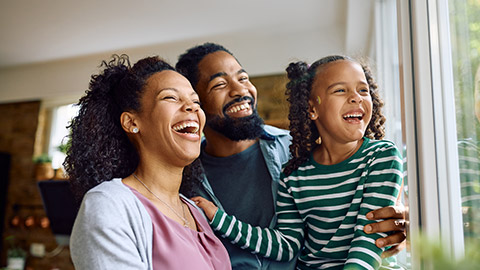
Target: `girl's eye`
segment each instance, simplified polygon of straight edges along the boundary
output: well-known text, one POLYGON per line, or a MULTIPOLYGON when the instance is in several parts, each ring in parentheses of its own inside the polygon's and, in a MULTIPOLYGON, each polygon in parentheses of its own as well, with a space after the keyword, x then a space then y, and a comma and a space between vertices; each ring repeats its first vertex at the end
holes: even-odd
POLYGON ((343 89, 338 89, 333 91, 335 92, 333 93, 341 93, 346 91, 343 89))
POLYGON ((248 81, 248 77, 241 77, 240 80, 241 82, 248 81))
POLYGON ((369 90, 367 89, 361 89, 359 92, 364 95, 368 95, 369 94, 369 90))
POLYGON ((197 105, 201 106, 201 102, 199 100, 195 100, 194 103, 199 104, 197 105))

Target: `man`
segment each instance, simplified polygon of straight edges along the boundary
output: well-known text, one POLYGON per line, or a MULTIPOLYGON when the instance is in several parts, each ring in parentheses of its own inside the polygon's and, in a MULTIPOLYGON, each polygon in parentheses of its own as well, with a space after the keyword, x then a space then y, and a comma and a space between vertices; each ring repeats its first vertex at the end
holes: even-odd
MULTIPOLYGON (((282 164, 286 163, 289 158, 290 137, 288 131, 265 125, 257 112, 257 91, 249 79, 248 73, 244 70, 233 54, 221 45, 209 43, 188 49, 180 58, 176 65, 177 70, 187 77, 198 94, 207 118, 207 123, 204 131, 205 139, 202 145, 200 159, 204 173, 197 194, 211 200, 221 209, 243 221, 256 226, 273 228, 276 222, 275 215, 275 205, 277 188, 282 164)), ((221 238, 229 253, 233 269, 294 269, 295 261, 283 263, 265 259, 235 246, 221 238)), ((366 227, 367 233, 403 230, 403 223, 396 222, 396 218, 404 219, 404 212, 399 208, 390 207, 377 210, 372 213, 376 218, 395 218, 366 227)), ((383 241, 383 246, 401 243, 406 236, 402 232, 376 241, 383 241)), ((390 253, 398 253, 398 248, 390 249, 390 253)))

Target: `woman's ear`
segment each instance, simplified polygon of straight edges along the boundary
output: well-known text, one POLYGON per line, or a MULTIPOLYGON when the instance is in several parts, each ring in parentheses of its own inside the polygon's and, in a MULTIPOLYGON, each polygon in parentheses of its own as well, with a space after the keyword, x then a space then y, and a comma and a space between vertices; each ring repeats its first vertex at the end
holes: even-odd
POLYGON ((309 118, 313 121, 314 121, 318 118, 318 114, 317 114, 315 106, 314 107, 315 102, 311 100, 308 101, 309 105, 308 111, 309 115, 309 118))
POLYGON ((137 133, 139 132, 139 128, 136 123, 136 120, 135 115, 129 112, 123 112, 120 117, 121 125, 125 132, 130 133, 137 133))

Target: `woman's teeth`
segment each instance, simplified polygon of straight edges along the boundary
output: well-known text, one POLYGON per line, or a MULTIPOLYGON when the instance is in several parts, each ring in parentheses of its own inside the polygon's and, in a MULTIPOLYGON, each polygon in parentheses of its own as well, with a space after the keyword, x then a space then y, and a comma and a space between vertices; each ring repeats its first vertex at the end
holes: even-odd
POLYGON ((173 129, 178 132, 185 133, 190 133, 194 134, 198 132, 199 130, 199 124, 196 122, 184 122, 184 123, 177 125, 174 126, 173 129))

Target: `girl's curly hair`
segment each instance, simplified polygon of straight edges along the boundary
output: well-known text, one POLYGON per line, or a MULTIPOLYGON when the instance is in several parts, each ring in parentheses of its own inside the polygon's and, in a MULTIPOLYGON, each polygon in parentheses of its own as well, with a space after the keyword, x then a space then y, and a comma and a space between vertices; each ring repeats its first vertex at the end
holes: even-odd
MULTIPOLYGON (((325 57, 315 62, 310 66, 304 62, 297 62, 291 63, 286 69, 289 81, 286 86, 287 101, 290 103, 289 116, 290 123, 289 127, 292 138, 292 143, 290 147, 291 158, 286 165, 284 169, 284 174, 289 175, 308 159, 316 144, 315 140, 320 136, 314 122, 308 117, 309 106, 308 102, 313 82, 319 67, 332 62, 340 60, 356 61, 349 57, 337 55, 325 57)), ((385 118, 381 111, 383 103, 379 96, 376 83, 373 78, 371 70, 365 65, 361 64, 368 83, 373 105, 372 114, 372 118, 365 132, 364 136, 372 139, 381 139, 385 136, 384 128, 385 118)))
POLYGON ((78 115, 74 117, 69 126, 71 130, 71 146, 67 152, 67 156, 63 164, 69 177, 75 198, 80 202, 86 192, 93 187, 105 181, 115 178, 123 178, 131 174, 137 166, 139 157, 137 151, 122 128, 120 122, 120 115, 126 111, 141 111, 140 99, 144 91, 144 87, 148 78, 153 74, 165 70, 174 70, 173 67, 157 56, 141 59, 131 68, 128 55, 113 55, 110 61, 103 61, 101 65, 103 69, 99 74, 92 75, 88 89, 77 105, 80 106, 78 115))

